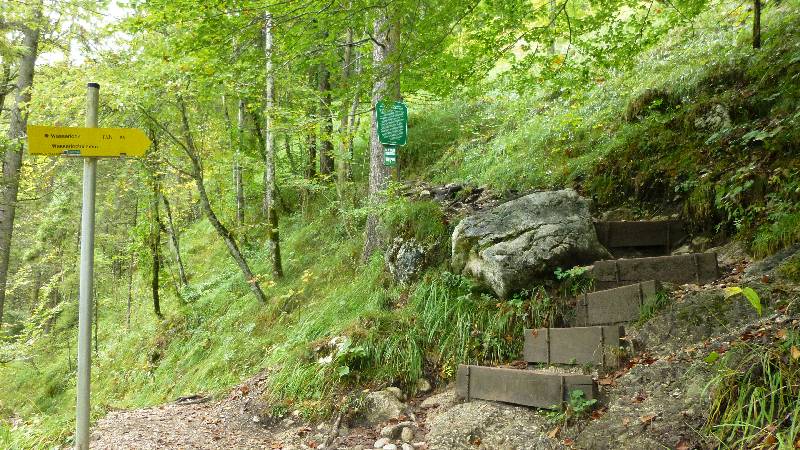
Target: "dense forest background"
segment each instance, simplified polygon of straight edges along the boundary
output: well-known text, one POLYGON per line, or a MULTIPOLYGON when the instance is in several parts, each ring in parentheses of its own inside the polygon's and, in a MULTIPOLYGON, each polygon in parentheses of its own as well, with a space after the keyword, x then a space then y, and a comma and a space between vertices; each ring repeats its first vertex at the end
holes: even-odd
POLYGON ((625 206, 642 218, 679 212, 695 231, 716 239, 736 237, 760 258, 800 241, 800 172, 796 153, 800 139, 800 3, 794 0, 751 2, 690 0, 656 1, 527 0, 331 1, 133 1, 123 4, 90 1, 0 1, 0 125, 4 152, 0 228, 0 445, 25 448, 69 444, 74 420, 81 160, 30 156, 25 147, 25 125, 83 126, 87 81, 100 83, 100 126, 143 128, 154 143, 143 159, 101 159, 98 182, 92 417, 101 417, 110 409, 152 405, 197 392, 221 393, 262 369, 270 372, 269 402, 278 410, 299 409, 310 417, 327 417, 347 394, 377 383, 396 382, 410 390, 423 374, 438 382, 450 381, 459 362, 506 362, 520 349, 507 337, 527 325, 537 299, 523 296, 507 301, 472 293, 464 280, 447 272, 444 247, 456 219, 434 201, 412 201, 410 193, 453 182, 464 186, 463 196, 480 187, 501 193, 573 186, 601 209, 625 206), (409 106, 409 143, 400 149, 397 168, 383 167, 382 146, 376 141, 373 106, 381 99, 401 99, 409 106), (384 251, 395 237, 414 238, 438 255, 418 282, 397 284, 384 268, 384 251), (314 349, 336 336, 346 336, 346 350, 325 365, 319 362, 314 349))

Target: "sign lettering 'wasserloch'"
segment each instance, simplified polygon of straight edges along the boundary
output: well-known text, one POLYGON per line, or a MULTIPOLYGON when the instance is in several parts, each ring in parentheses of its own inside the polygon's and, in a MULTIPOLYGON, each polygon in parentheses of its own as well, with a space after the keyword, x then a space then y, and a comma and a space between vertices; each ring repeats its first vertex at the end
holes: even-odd
POLYGON ((69 127, 37 126, 32 125, 27 128, 29 151, 33 155, 97 157, 142 157, 152 143, 141 130, 129 128, 91 128, 69 127))
POLYGON ((406 145, 407 141, 407 135, 408 111, 406 105, 402 102, 398 101, 392 102, 385 102, 381 101, 376 104, 377 128, 377 132, 380 143, 386 146, 396 147, 406 145))

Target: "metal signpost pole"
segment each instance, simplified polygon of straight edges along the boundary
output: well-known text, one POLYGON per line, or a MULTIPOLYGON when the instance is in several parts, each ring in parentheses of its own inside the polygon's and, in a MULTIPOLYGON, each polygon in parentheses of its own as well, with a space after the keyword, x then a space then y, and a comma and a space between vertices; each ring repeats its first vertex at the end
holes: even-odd
MULTIPOLYGON (((91 347, 94 249, 96 175, 97 157, 84 157, 83 187, 81 219, 81 235, 79 312, 77 393, 75 449, 80 450, 89 450, 89 444, 91 347)), ((86 124, 87 128, 96 128, 98 124, 98 113, 99 83, 88 83, 87 90, 87 103, 86 124)))

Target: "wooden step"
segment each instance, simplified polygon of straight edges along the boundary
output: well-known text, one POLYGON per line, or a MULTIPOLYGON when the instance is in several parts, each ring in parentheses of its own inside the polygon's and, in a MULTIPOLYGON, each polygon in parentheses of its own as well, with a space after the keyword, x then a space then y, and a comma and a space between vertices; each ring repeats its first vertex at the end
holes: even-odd
POLYGON ((626 248, 662 247, 666 256, 686 238, 687 234, 684 230, 684 222, 677 220, 665 220, 663 221, 599 221, 594 224, 599 241, 613 253, 615 249, 626 248))
POLYGON ((609 367, 617 367, 619 363, 619 348, 622 343, 621 339, 624 335, 624 327, 618 326, 598 326, 567 328, 552 328, 526 329, 523 351, 523 357, 527 362, 553 364, 591 364, 609 367))
POLYGON ((616 288, 584 294, 576 300, 575 326, 581 327, 601 325, 612 325, 633 322, 637 321, 640 317, 642 305, 655 301, 656 294, 663 289, 659 281, 650 280, 616 288))
POLYGON ((719 274, 716 253, 697 253, 682 255, 597 261, 593 266, 591 274, 595 281, 595 288, 600 290, 633 284, 644 281, 652 280, 682 284, 689 283, 695 283, 700 284, 710 282, 718 278, 719 274))
POLYGON ((460 365, 457 372, 457 385, 456 392, 459 397, 468 400, 477 399, 504 402, 533 407, 553 409, 560 409, 563 402, 568 400, 571 391, 578 390, 583 391, 585 400, 596 398, 596 385, 590 376, 575 374, 563 374, 538 371, 468 365, 460 365))

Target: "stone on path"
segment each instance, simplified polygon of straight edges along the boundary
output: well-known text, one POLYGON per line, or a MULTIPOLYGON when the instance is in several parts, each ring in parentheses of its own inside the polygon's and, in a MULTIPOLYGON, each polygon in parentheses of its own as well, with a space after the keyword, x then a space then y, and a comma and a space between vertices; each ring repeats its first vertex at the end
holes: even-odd
POLYGON ((539 280, 551 280, 556 267, 566 268, 612 257, 598 240, 589 210, 589 201, 579 196, 574 190, 536 192, 466 217, 456 227, 452 236, 452 267, 455 272, 472 277, 493 290, 500 297, 507 297, 518 291, 528 288, 539 280))

